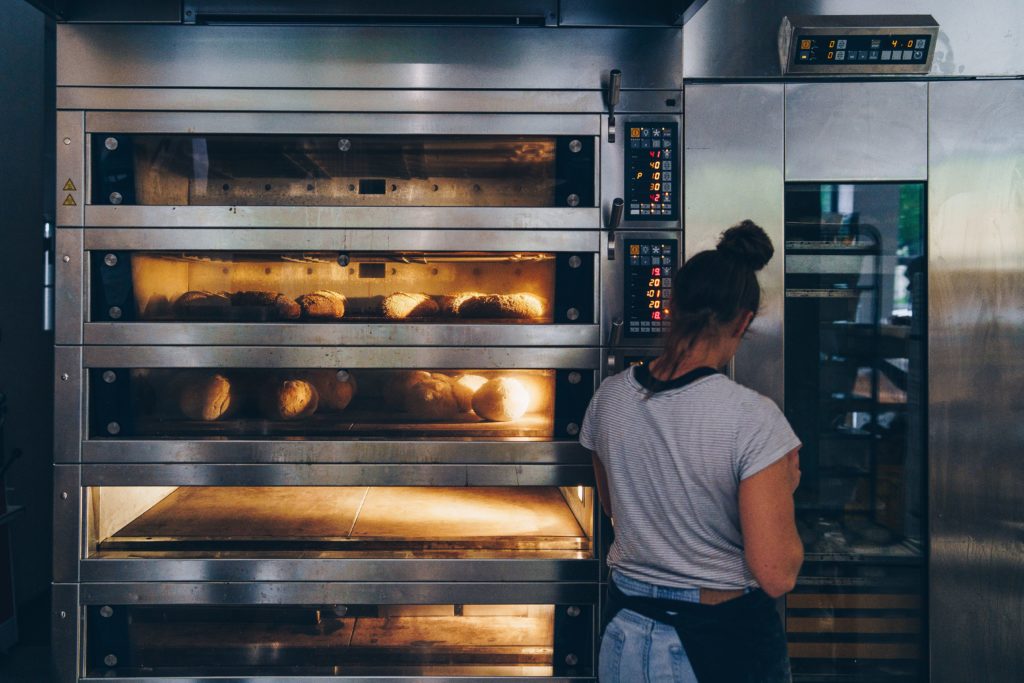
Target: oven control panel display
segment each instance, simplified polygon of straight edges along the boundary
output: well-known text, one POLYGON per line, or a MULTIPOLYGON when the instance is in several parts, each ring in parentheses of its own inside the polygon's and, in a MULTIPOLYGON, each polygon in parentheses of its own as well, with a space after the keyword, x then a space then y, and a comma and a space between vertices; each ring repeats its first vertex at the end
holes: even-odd
POLYGON ((626 207, 625 219, 629 221, 663 221, 677 219, 678 208, 675 178, 679 170, 677 166, 678 148, 678 128, 676 123, 629 123, 626 147, 626 183, 625 187, 626 207))
POLYGON ((930 49, 931 36, 922 34, 894 34, 886 36, 868 35, 809 35, 797 36, 797 45, 794 54, 794 65, 923 65, 927 63, 930 49))
POLYGON ((678 240, 635 240, 625 239, 624 246, 626 256, 624 337, 650 337, 657 336, 668 330, 669 310, 673 277, 678 253, 678 240))

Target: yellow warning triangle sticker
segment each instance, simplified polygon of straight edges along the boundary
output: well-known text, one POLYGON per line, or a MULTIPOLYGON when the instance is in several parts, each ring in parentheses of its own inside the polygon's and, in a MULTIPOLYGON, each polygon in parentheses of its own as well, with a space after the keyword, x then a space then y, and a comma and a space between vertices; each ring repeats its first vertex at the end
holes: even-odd
POLYGON ((71 194, 68 194, 63 202, 63 206, 78 206, 75 200, 71 194))
POLYGON ((72 180, 69 178, 63 187, 63 191, 71 192, 74 191, 78 191, 72 180))

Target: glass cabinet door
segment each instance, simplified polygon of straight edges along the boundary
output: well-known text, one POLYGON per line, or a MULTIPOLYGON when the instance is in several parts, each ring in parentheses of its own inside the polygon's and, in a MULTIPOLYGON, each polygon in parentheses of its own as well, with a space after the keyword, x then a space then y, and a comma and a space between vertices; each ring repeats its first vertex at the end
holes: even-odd
POLYGON ((803 444, 800 456, 803 478, 796 494, 798 528, 805 545, 806 560, 797 590, 787 598, 787 622, 795 677, 805 680, 914 680, 924 672, 924 440, 925 188, 923 184, 866 184, 788 184, 785 194, 785 321, 786 413, 803 444))

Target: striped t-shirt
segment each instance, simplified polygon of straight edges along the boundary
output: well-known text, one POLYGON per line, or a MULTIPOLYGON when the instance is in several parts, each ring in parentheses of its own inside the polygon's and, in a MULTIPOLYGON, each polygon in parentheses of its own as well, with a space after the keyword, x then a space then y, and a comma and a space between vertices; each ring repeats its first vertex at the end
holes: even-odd
POLYGON ((633 368, 604 380, 588 408, 580 436, 581 445, 595 452, 607 471, 616 536, 609 554, 609 565, 626 576, 660 585, 683 588, 739 589, 758 585, 744 561, 738 504, 739 483, 772 464, 801 444, 775 402, 716 373, 681 387, 652 392, 640 385, 633 368))

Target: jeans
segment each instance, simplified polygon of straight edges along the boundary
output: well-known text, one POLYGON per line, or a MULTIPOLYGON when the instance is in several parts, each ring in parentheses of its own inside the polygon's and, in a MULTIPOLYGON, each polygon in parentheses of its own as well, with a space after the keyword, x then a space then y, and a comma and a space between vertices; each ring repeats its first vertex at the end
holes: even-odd
MULTIPOLYGON (((684 683, 697 683, 697 679, 675 629, 671 626, 654 621, 629 610, 621 610, 607 626, 600 646, 599 661, 599 680, 603 683, 659 683, 663 682, 684 683)), ((613 571, 612 579, 625 595, 660 598, 686 602, 700 602, 699 589, 681 589, 658 586, 630 578, 613 571)))

